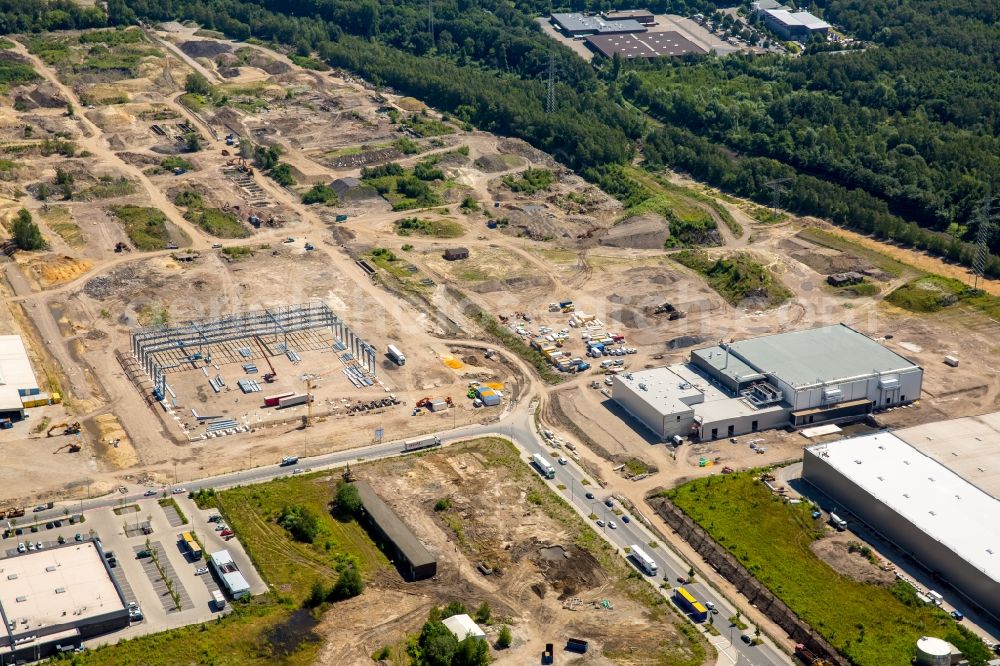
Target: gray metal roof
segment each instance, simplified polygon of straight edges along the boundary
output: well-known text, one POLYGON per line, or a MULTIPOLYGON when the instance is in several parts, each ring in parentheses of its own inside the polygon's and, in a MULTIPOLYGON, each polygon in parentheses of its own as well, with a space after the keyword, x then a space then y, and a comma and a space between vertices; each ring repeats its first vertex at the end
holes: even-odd
POLYGON ((358 480, 354 482, 363 505, 370 517, 378 526, 387 538, 392 541, 401 554, 406 558, 412 567, 417 568, 421 566, 436 563, 435 559, 398 516, 378 495, 366 481, 358 480))
POLYGON ((735 342, 730 345, 730 351, 737 354, 748 364, 793 386, 799 387, 917 368, 912 362, 844 324, 813 329, 784 333, 735 342))
POLYGON ((645 32, 648 28, 634 19, 608 21, 598 16, 590 16, 579 13, 552 13, 551 20, 564 30, 571 33, 586 32, 591 32, 600 34, 620 32, 645 32))
POLYGON ((754 367, 746 363, 734 354, 728 353, 721 345, 692 351, 692 357, 697 357, 721 374, 729 377, 738 382, 754 381, 758 379, 763 379, 763 375, 754 367))

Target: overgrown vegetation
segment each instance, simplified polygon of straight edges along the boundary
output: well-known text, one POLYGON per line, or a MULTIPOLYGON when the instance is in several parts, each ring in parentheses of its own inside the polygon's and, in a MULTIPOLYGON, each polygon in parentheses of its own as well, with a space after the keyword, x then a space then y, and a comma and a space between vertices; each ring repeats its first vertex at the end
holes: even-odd
POLYGON ((918 602, 909 586, 899 580, 890 588, 857 582, 836 572, 814 554, 809 545, 824 534, 822 522, 812 519, 808 504, 789 505, 775 496, 749 472, 700 479, 666 492, 672 501, 703 527, 763 583, 853 662, 861 666, 878 666, 909 663, 915 652, 916 640, 925 634, 950 639, 958 634, 953 620, 939 609, 918 602), (912 602, 902 601, 911 596, 912 602))
POLYGON ((320 530, 318 516, 308 507, 297 505, 290 505, 282 508, 276 519, 277 524, 285 528, 295 540, 305 543, 313 543, 320 530))
POLYGON ((307 205, 321 203, 330 206, 334 205, 338 203, 338 198, 336 192, 328 184, 322 183, 314 185, 302 195, 302 203, 307 205))
POLYGON ((372 186, 398 211, 437 206, 442 203, 441 197, 435 192, 429 181, 441 180, 445 177, 440 170, 434 167, 434 160, 424 160, 415 165, 414 170, 407 170, 398 164, 393 162, 384 165, 362 169, 361 176, 366 183, 372 186))
POLYGON ((982 291, 978 291, 958 280, 934 275, 925 275, 905 283, 886 296, 885 301, 912 312, 923 313, 932 313, 952 306, 960 302, 983 312, 992 318, 1000 317, 1000 298, 993 296, 982 291))
POLYGON ((251 235, 250 229, 246 226, 235 212, 212 207, 207 207, 201 194, 194 190, 183 190, 175 196, 175 204, 187 208, 184 217, 208 233, 219 238, 245 238, 251 235))
POLYGON ((463 235, 464 231, 461 225, 450 219, 429 219, 411 217, 399 219, 395 223, 396 233, 402 236, 408 236, 415 233, 421 235, 439 238, 455 238, 463 235))
POLYGON ((700 251, 685 250, 671 255, 671 258, 703 275, 711 287, 731 304, 752 307, 775 307, 789 299, 793 295, 768 268, 753 260, 749 255, 740 254, 714 259, 700 251))
POLYGON ((555 181, 555 175, 551 170, 543 169, 530 168, 516 176, 510 175, 504 177, 502 181, 511 191, 528 195, 533 195, 539 192, 549 190, 552 185, 555 181))
POLYGON ((109 210, 122 224, 133 245, 138 249, 148 251, 164 249, 172 239, 168 230, 166 216, 159 209, 130 205, 112 206, 109 210))

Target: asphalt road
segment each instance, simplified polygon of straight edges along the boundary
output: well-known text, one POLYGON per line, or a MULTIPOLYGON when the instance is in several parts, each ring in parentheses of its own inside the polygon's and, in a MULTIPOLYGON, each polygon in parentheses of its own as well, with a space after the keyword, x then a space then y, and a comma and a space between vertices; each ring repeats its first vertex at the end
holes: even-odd
MULTIPOLYGON (((647 576, 656 589, 664 579, 677 588, 679 577, 687 578, 689 566, 667 547, 652 548, 647 544, 658 539, 635 519, 626 523, 603 503, 610 495, 590 479, 586 485, 583 480, 589 477, 571 459, 564 465, 553 462, 555 478, 547 481, 555 492, 563 495, 578 512, 587 521, 625 556, 624 548, 637 543, 657 563, 657 577, 647 576), (592 512, 606 522, 603 528, 587 518, 592 512), (607 520, 615 520, 616 530, 609 527, 607 520), (587 499, 586 492, 594 493, 594 499, 587 499)), ((18 523, 24 525, 63 517, 67 510, 74 513, 136 500, 152 489, 158 494, 182 487, 185 493, 208 487, 218 489, 265 482, 295 473, 297 469, 312 471, 340 467, 344 464, 401 455, 404 451, 404 441, 394 441, 339 452, 305 458, 290 466, 270 465, 210 478, 186 482, 178 486, 155 488, 138 486, 126 487, 125 493, 60 505, 53 508, 26 514, 18 523)), ((792 664, 790 658, 767 641, 757 646, 750 646, 739 640, 742 633, 752 634, 753 628, 743 632, 731 626, 728 620, 736 610, 710 586, 701 583, 696 581, 684 585, 701 603, 710 602, 720 611, 713 619, 722 636, 706 636, 720 653, 719 664, 739 666, 775 666, 792 664)), ((523 451, 526 465, 535 452, 548 458, 552 447, 539 436, 534 426, 533 407, 517 409, 517 405, 498 423, 466 426, 439 433, 444 445, 478 436, 497 435, 508 437, 523 451)), ((615 501, 614 508, 623 508, 615 501)))

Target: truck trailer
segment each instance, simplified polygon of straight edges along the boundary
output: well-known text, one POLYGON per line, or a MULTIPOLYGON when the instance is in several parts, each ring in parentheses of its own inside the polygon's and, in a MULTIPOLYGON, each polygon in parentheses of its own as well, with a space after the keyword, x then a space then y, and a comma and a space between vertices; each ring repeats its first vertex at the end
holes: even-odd
POLYGON ((394 345, 390 344, 387 348, 387 354, 391 360, 399 366, 405 365, 406 359, 404 354, 394 345))
POLYGON ((537 453, 532 455, 532 462, 542 476, 548 479, 555 479, 555 470, 554 468, 543 455, 537 453))
POLYGON ((403 452, 409 452, 429 448, 442 445, 439 437, 435 436, 425 438, 407 441, 404 443, 403 452))
POLYGON ((690 592, 683 587, 678 587, 675 591, 673 598, 675 602, 685 613, 689 615, 694 622, 702 622, 706 620, 708 616, 708 611, 690 592))
POLYGON ((295 394, 278 399, 277 408, 284 408, 306 404, 312 401, 313 397, 309 394, 295 394))

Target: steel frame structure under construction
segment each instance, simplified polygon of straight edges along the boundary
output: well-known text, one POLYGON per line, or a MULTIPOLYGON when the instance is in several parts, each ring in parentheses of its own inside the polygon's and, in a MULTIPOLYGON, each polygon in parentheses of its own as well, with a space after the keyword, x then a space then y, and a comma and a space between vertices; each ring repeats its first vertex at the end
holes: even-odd
POLYGON ((261 336, 272 336, 276 340, 284 340, 282 352, 288 349, 288 333, 329 327, 335 340, 334 351, 349 351, 363 368, 375 376, 376 360, 375 348, 356 335, 325 303, 311 302, 306 304, 283 306, 237 313, 213 320, 192 321, 184 325, 140 328, 133 331, 131 345, 133 355, 152 380, 157 399, 162 400, 166 392, 166 372, 181 365, 165 366, 158 361, 157 353, 169 350, 180 349, 190 353, 190 360, 201 360, 211 345, 261 336))

